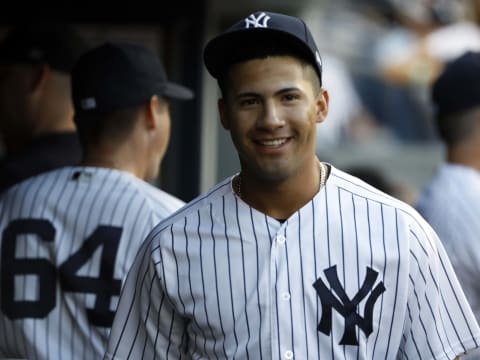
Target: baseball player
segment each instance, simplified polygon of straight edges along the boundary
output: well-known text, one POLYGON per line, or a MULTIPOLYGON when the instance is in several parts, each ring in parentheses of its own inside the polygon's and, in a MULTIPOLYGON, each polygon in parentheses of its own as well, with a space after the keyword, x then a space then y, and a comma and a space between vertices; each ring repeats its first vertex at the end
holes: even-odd
POLYGON ((328 111, 328 92, 321 87, 321 59, 311 33, 301 19, 276 13, 257 12, 240 21, 208 43, 203 54, 207 69, 218 81, 222 94, 218 107, 222 124, 230 133, 241 163, 241 171, 220 183, 156 226, 140 250, 125 283, 111 333, 106 358, 113 359, 451 359, 479 345, 480 330, 436 234, 413 208, 320 160, 315 155, 315 125, 324 121, 328 111))
POLYGON ((88 44, 73 27, 66 24, 44 23, 27 23, 11 28, 0 45, 0 134, 4 148, 0 162, 0 191, 35 175, 64 166, 78 164, 81 159, 81 148, 73 120, 73 107, 70 88, 70 72, 77 58, 88 49, 88 44))
MULTIPOLYGON (((446 158, 444 163, 440 165, 435 174, 420 194, 416 207, 438 234, 448 252, 455 270, 463 287, 477 319, 480 319, 480 288, 477 280, 480 267, 479 235, 480 231, 480 222, 477 217, 480 212, 480 165, 478 160, 480 156, 480 52, 467 52, 446 65, 444 70, 432 86, 432 99, 436 109, 436 124, 438 133, 446 148, 446 158)), ((479 354, 474 358, 480 358, 479 354)))
POLYGON ((1 281, 0 312, 0 357, 19 357, 33 359, 99 359, 103 358, 121 287, 141 243, 156 223, 182 206, 184 202, 143 181, 155 179, 169 139, 170 119, 167 99, 189 99, 193 95, 190 89, 168 82, 162 65, 153 53, 138 45, 119 43, 106 43, 85 54, 74 67, 72 78, 73 99, 76 112, 75 118, 84 152, 82 166, 67 167, 40 175, 13 187, 0 196, 0 277, 1 281))

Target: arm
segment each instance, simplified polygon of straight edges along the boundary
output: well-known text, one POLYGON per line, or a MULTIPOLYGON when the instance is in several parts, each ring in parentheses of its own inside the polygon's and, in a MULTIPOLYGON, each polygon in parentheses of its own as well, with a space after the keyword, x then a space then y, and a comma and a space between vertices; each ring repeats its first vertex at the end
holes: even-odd
POLYGON ((480 329, 465 297, 442 244, 435 233, 427 223, 420 219, 411 226, 410 235, 409 278, 409 297, 407 305, 407 325, 405 329, 405 345, 403 350, 409 357, 428 358, 434 358, 438 356, 458 358, 464 353, 479 346, 480 342, 480 329))
POLYGON ((179 359, 183 358, 183 351, 184 345, 182 341, 185 329, 183 318, 178 315, 170 304, 162 288, 162 274, 157 270, 162 267, 151 256, 152 252, 147 238, 130 271, 123 289, 113 325, 111 331, 105 359, 145 359, 154 358, 159 359, 174 358, 179 359))

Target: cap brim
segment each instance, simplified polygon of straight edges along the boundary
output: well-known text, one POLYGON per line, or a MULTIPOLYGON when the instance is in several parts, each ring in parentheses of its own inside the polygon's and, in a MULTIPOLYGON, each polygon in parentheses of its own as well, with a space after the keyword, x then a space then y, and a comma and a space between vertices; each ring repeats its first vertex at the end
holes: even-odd
POLYGON ((161 95, 167 98, 186 100, 192 99, 194 97, 194 93, 189 89, 181 85, 174 83, 170 82, 166 82, 162 87, 161 95))

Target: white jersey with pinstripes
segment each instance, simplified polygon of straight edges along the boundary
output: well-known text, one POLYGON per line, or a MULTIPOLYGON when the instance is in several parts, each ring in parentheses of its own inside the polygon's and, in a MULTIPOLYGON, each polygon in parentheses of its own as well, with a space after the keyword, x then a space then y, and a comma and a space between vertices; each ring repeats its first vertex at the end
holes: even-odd
POLYGON ((0 232, 1 238, 0 271, 1 285, 0 308, 0 357, 38 359, 103 359, 113 317, 118 301, 122 284, 140 246, 147 235, 158 222, 184 205, 182 201, 125 172, 111 169, 88 167, 67 167, 43 174, 25 181, 3 193, 0 197, 0 232))
POLYGON ((161 223, 152 231, 139 252, 125 284, 110 336, 106 359, 113 359, 418 359, 451 359, 480 343, 480 330, 455 276, 448 258, 435 233, 413 208, 374 189, 358 179, 332 167, 326 186, 307 204, 282 223, 255 210, 239 199, 232 190, 231 179, 227 179, 161 223))
POLYGON ((433 228, 446 248, 457 275, 478 320, 480 316, 480 285, 477 277, 480 272, 480 217, 480 172, 472 168, 456 164, 443 164, 432 179, 424 188, 419 197, 416 207, 433 228))

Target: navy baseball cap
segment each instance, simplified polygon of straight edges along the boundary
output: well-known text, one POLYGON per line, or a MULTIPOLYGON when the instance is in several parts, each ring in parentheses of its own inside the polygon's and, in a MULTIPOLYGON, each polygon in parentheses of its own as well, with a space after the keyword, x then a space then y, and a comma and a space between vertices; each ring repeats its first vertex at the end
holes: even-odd
POLYGON ((169 99, 193 99, 193 92, 184 86, 168 81, 164 68, 158 57, 150 50, 137 44, 108 42, 93 49, 81 56, 72 71, 72 96, 76 114, 87 113, 105 113, 125 108, 136 106, 148 101, 154 94, 169 99))
POLYGON ((228 66, 247 59, 250 53, 264 47, 280 54, 283 50, 297 55, 311 63, 317 72, 321 85, 322 63, 319 51, 311 33, 304 21, 299 18, 272 12, 256 12, 239 21, 223 33, 209 41, 204 50, 204 61, 207 69, 212 76, 218 79, 228 66))
POLYGON ((44 24, 31 24, 19 25, 12 27, 0 45, 0 63, 7 64, 47 64, 53 69, 60 72, 69 73, 78 57, 88 49, 87 43, 73 27, 67 24, 62 24, 46 23, 44 24))
POLYGON ((480 52, 468 51, 459 57, 446 64, 443 70, 432 86, 432 100, 434 104, 437 115, 449 115, 460 111, 467 110, 480 105, 480 52))

